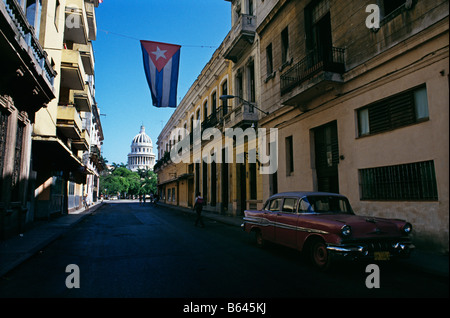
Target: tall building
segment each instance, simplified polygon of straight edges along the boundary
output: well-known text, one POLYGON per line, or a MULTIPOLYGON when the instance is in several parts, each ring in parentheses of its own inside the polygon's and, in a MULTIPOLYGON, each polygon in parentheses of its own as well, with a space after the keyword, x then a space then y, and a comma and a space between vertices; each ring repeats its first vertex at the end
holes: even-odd
POLYGON ((0 98, 1 124, 1 194, 0 215, 2 238, 22 230, 37 218, 47 218, 55 214, 63 214, 82 207, 84 196, 89 203, 95 201, 98 195, 98 182, 99 172, 103 167, 100 151, 103 137, 98 106, 95 99, 95 85, 94 58, 92 42, 96 39, 96 27, 95 10, 98 6, 98 0, 5 0, 0 2, 1 52, 0 98))
POLYGON ((33 123, 35 123, 35 113, 48 107, 49 102, 55 98, 56 94, 54 86, 56 74, 50 59, 39 41, 41 8, 40 1, 10 0, 2 0, 0 4, 0 147, 0 239, 4 239, 25 229, 26 225, 33 220, 30 192, 31 175, 30 168, 33 123))
POLYGON ((154 168, 158 176, 158 188, 161 199, 169 204, 192 207, 197 192, 201 192, 205 200, 205 209, 213 211, 228 211, 229 205, 232 201, 232 193, 228 191, 230 187, 226 182, 230 179, 221 174, 228 165, 216 163, 207 164, 202 161, 203 154, 208 157, 209 153, 202 151, 207 141, 203 140, 194 140, 193 136, 196 130, 202 135, 209 128, 218 127, 222 128, 236 116, 226 102, 220 101, 220 96, 228 93, 230 88, 231 68, 229 61, 223 59, 224 48, 222 44, 214 53, 212 57, 180 103, 158 137, 157 143, 159 159, 154 168), (182 155, 184 160, 178 163, 172 162, 170 153, 178 142, 186 143, 188 152, 182 155))
MULTIPOLYGON (((276 0, 225 0, 231 2, 232 28, 219 49, 220 54, 212 58, 175 111, 158 138, 159 159, 154 169, 158 172, 160 193, 168 203, 187 206, 192 204, 191 194, 198 189, 205 192, 208 202, 206 209, 239 216, 245 208, 260 208, 270 195, 277 192, 301 190, 338 192, 348 196, 357 214, 409 220, 414 226, 413 236, 417 246, 448 252, 449 196, 449 116, 448 1, 378 0, 374 9, 373 1, 306 0, 302 1, 276 0), (191 117, 198 119, 205 125, 223 132, 225 128, 250 127, 277 130, 277 139, 266 138, 265 149, 276 153, 277 169, 273 173, 261 174, 259 169, 265 164, 249 162, 249 144, 243 144, 245 162, 226 165, 191 158, 190 163, 171 161, 170 150, 177 152, 179 142, 192 137, 191 117), (218 83, 226 73, 215 72, 212 65, 228 65, 227 94, 232 95, 227 116, 204 116, 202 98, 212 103, 211 91, 222 89, 218 83), (228 117, 243 118, 238 125, 225 121, 228 117), (245 107, 258 110, 251 115, 245 113, 245 107), (185 126, 180 139, 174 131, 185 126), (242 117, 237 109, 244 110, 242 117)), ((202 141, 200 149, 208 153, 211 149, 202 141)), ((226 138, 221 149, 225 149, 226 138)), ((195 141, 191 149, 195 152, 195 141)))
POLYGON ((67 213, 82 207, 84 199, 89 203, 94 202, 98 196, 98 184, 99 172, 102 168, 100 151, 103 138, 98 105, 95 98, 95 63, 93 43, 96 39, 97 30, 95 12, 99 4, 98 0, 42 0, 42 6, 40 40, 58 74, 55 79, 56 98, 36 114, 36 120, 33 133, 33 169, 36 173, 35 186, 36 207, 35 211, 36 217, 45 218, 52 214, 67 213))
POLYGON ((131 171, 144 170, 153 170, 155 162, 155 155, 153 152, 153 146, 151 138, 145 133, 145 127, 142 125, 139 133, 133 139, 131 145, 131 151, 128 155, 127 166, 131 171))

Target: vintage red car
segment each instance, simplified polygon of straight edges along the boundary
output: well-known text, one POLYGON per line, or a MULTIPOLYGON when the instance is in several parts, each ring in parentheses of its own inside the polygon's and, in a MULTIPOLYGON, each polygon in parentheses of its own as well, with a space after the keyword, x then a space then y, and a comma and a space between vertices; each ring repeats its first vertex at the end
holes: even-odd
POLYGON ((308 253, 314 265, 322 269, 326 269, 330 266, 331 260, 342 257, 348 259, 362 259, 387 260, 397 257, 408 257, 414 248, 410 236, 412 229, 412 225, 404 220, 361 216, 355 215, 347 198, 339 194, 320 192, 286 192, 273 195, 267 200, 262 211, 256 210, 246 210, 242 227, 247 233, 253 233, 257 244, 261 246, 267 241, 287 246, 308 253))

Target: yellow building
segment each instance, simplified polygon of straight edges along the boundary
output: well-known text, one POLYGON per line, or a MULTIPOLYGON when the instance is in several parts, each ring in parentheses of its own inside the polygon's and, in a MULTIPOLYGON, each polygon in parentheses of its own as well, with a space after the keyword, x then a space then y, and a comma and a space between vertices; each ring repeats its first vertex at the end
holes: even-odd
POLYGON ((260 166, 255 145, 257 141, 257 124, 262 112, 259 108, 259 55, 256 28, 256 18, 254 8, 248 1, 241 6, 232 5, 232 28, 179 105, 158 137, 158 153, 159 159, 154 169, 157 173, 161 198, 167 203, 191 208, 196 193, 200 192, 206 201, 205 210, 231 215, 242 215, 244 210, 250 208, 258 208, 262 206, 262 176, 259 172, 260 166), (179 162, 173 162, 173 157, 179 153, 179 162), (188 149, 183 157, 181 148, 188 149), (183 148, 183 140, 189 146, 183 148))
MULTIPOLYGON (((179 105, 160 134, 157 141, 159 159, 155 167, 158 177, 158 185, 161 199, 170 204, 188 207, 192 207, 196 193, 200 192, 205 199, 205 210, 234 215, 241 213, 252 201, 256 201, 256 163, 249 164, 247 158, 241 163, 236 163, 236 142, 233 143, 233 138, 226 135, 226 128, 239 128, 244 130, 257 120, 256 110, 250 105, 240 102, 235 104, 219 97, 229 95, 232 90, 232 63, 223 57, 226 47, 223 43, 216 51, 212 57, 179 105), (226 160, 225 144, 233 149, 234 156, 232 160, 226 160)), ((248 152, 247 141, 245 141, 240 156, 246 157, 244 152, 248 152)))
POLYGON ((100 152, 103 137, 98 106, 95 99, 95 61, 92 43, 96 38, 96 27, 95 10, 98 6, 98 0, 42 0, 39 39, 57 73, 54 83, 56 97, 37 113, 33 131, 33 169, 35 173, 35 217, 45 218, 54 213, 67 213, 82 207, 84 200, 88 204, 97 200, 99 187, 98 182, 99 172, 102 168, 100 152))

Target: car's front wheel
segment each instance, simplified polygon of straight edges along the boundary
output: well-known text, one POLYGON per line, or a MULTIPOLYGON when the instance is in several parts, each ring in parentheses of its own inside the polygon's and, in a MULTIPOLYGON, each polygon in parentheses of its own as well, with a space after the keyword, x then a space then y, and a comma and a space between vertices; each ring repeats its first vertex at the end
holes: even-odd
POLYGON ((321 270, 325 270, 329 268, 330 267, 331 259, 330 255, 327 250, 326 245, 323 241, 316 241, 312 244, 310 253, 311 257, 311 260, 313 264, 314 265, 321 270))

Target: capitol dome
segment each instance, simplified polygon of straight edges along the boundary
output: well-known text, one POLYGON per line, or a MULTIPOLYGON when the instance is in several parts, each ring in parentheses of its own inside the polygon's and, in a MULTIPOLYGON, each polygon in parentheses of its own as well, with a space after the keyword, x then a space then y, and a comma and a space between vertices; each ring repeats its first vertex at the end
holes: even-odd
POLYGON ((152 170, 155 163, 155 155, 153 152, 153 148, 151 139, 145 132, 145 127, 142 125, 139 133, 133 139, 131 145, 131 151, 128 155, 128 168, 133 171, 140 169, 146 170, 147 169, 152 170))

